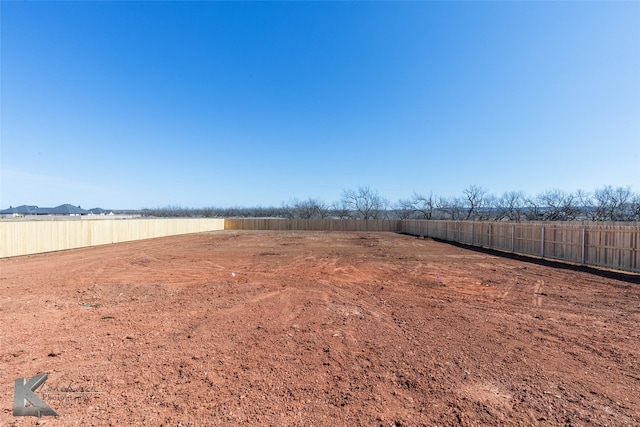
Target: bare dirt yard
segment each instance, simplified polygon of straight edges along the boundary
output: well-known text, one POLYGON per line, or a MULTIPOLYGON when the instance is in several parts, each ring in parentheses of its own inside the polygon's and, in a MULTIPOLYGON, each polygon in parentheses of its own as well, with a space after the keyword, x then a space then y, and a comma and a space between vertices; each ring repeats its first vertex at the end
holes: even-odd
POLYGON ((103 426, 314 425, 318 426, 519 425, 640 426, 640 286, 635 277, 559 268, 392 233, 290 232, 235 232, 227 231, 165 238, 0 260, 0 426, 103 426), (48 380, 37 392, 60 417, 13 417, 14 379, 48 373, 48 380))

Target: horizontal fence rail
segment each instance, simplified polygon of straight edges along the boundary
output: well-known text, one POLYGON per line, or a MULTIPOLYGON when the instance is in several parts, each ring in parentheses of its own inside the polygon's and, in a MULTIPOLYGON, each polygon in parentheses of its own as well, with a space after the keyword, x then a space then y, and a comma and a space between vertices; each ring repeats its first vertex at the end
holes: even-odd
POLYGON ((224 219, 176 219, 132 219, 96 220, 78 219, 43 221, 0 221, 0 258, 70 249, 174 235, 220 230, 224 230, 224 219))

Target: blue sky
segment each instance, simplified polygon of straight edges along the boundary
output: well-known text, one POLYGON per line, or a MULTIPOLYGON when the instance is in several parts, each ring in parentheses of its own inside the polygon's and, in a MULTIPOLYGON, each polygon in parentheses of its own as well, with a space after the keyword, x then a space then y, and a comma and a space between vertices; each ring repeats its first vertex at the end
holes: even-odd
POLYGON ((606 185, 640 188, 640 2, 0 2, 1 93, 0 208, 28 203, 49 207, 64 203, 119 209, 179 205, 187 207, 269 206, 312 197, 330 203, 339 199, 343 190, 368 185, 393 202, 417 192, 453 197, 475 184, 497 195, 517 189, 532 195, 551 189, 592 191, 606 185))

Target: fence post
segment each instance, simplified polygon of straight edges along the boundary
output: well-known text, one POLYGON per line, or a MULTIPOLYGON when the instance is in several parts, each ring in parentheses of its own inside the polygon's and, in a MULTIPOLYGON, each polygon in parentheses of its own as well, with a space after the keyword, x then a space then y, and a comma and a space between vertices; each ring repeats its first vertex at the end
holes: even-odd
POLYGON ((493 224, 489 223, 488 232, 488 248, 491 249, 492 231, 492 225, 493 224))
POLYGON ((541 226, 541 257, 544 258, 544 244, 545 230, 544 226, 541 226))
POLYGON ((515 252, 515 245, 514 247, 515 239, 515 224, 512 224, 512 234, 511 238, 512 248, 512 253, 515 252))
POLYGON ((582 227, 581 249, 581 265, 584 265, 585 263, 585 241, 586 227, 582 227))

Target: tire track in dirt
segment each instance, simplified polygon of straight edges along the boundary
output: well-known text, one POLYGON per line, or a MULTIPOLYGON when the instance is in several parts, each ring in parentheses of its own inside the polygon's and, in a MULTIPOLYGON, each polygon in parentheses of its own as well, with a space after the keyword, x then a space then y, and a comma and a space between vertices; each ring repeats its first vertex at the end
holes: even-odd
POLYGON ((534 286, 532 303, 533 307, 541 307, 542 305, 542 296, 545 295, 542 291, 542 287, 544 286, 544 281, 540 279, 539 278, 534 286))
POLYGON ((518 283, 518 279, 514 279, 512 283, 509 285, 508 285, 506 289, 500 297, 501 300, 505 300, 506 298, 509 294, 511 292, 515 289, 519 282, 518 283))

